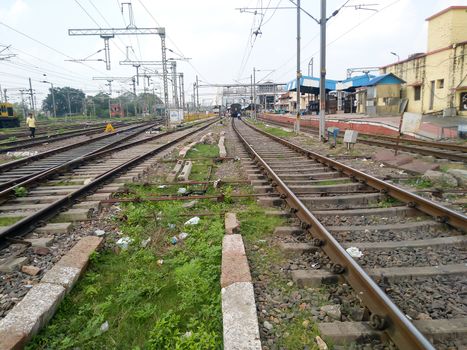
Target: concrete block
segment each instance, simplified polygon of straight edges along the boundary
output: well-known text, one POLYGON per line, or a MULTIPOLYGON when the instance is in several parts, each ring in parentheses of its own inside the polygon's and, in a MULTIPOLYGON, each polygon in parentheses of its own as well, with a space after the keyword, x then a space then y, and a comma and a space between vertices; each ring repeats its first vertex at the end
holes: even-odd
POLYGON ((324 270, 295 270, 291 272, 292 280, 301 288, 306 287, 319 287, 323 284, 330 284, 337 283, 339 276, 324 270))
POLYGON ((369 326, 368 322, 341 322, 337 321, 335 322, 327 322, 319 323, 318 326, 319 331, 322 337, 329 338, 336 344, 344 344, 356 341, 362 337, 369 337, 378 338, 382 337, 382 332, 374 330, 369 326))
POLYGON ((169 182, 173 182, 175 179, 178 173, 179 173, 183 166, 184 162, 183 160, 178 160, 173 169, 167 177, 167 181, 169 182))
POLYGON ((225 216, 225 233, 228 234, 233 234, 237 232, 240 226, 235 213, 226 213, 225 216))
POLYGON ((225 137, 223 136, 221 136, 218 143, 219 150, 219 154, 220 158, 224 158, 227 157, 227 153, 225 145, 225 137))
POLYGON ((197 143, 198 142, 193 142, 188 145, 184 146, 180 151, 179 153, 179 157, 184 158, 190 149, 196 145, 197 143))
POLYGON ((47 247, 51 245, 53 243, 54 239, 53 237, 45 237, 43 238, 31 238, 25 239, 26 242, 30 242, 32 247, 47 247))
POLYGON ((55 265, 42 277, 41 283, 48 283, 61 286, 65 288, 68 293, 77 281, 83 269, 78 268, 59 265, 55 265))
POLYGON ((49 223, 43 227, 41 227, 35 230, 39 233, 48 234, 64 234, 68 233, 71 229, 72 227, 72 223, 70 222, 65 222, 61 223, 49 223))
POLYGON ((91 209, 95 212, 99 212, 100 208, 100 202, 98 201, 83 201, 85 202, 81 202, 74 205, 73 208, 80 209, 91 209))
POLYGON ((233 234, 225 236, 224 235, 222 246, 222 255, 225 256, 246 256, 246 255, 242 238, 243 237, 239 234, 233 234))
POLYGON ((17 258, 13 257, 15 258, 10 258, 2 259, 0 262, 0 272, 11 272, 20 270, 22 267, 28 263, 29 259, 28 257, 21 257, 17 258))
POLYGON ((180 181, 188 181, 191 171, 193 164, 191 161, 186 161, 178 177, 176 178, 180 181))
POLYGON ((55 266, 61 266, 66 267, 77 268, 82 271, 87 266, 90 254, 96 250, 100 245, 103 239, 99 237, 95 236, 86 236, 81 239, 67 254, 60 259, 55 266))
POLYGON ((76 221, 85 220, 89 218, 91 210, 89 209, 83 209, 80 208, 76 209, 70 209, 58 215, 57 220, 69 222, 69 221, 73 222, 76 221))
POLYGON ((261 350, 261 344, 255 303, 253 286, 251 282, 241 282, 232 284, 227 287, 222 289, 223 334, 224 346, 224 350, 261 350))
POLYGON ((99 201, 106 200, 110 198, 111 198, 112 194, 108 192, 103 192, 105 193, 95 193, 91 195, 86 197, 86 201, 99 201))
POLYGON ((45 283, 39 283, 32 288, 26 295, 0 322, 0 349, 21 349, 25 342, 35 334, 48 322, 55 312, 58 305, 65 295, 65 290, 62 286, 45 283))

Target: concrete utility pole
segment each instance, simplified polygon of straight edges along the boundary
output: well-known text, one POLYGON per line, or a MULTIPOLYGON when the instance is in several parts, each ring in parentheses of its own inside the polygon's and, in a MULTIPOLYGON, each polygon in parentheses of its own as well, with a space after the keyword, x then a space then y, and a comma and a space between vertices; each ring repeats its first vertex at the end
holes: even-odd
POLYGON ((32 86, 31 78, 29 78, 29 88, 30 86, 29 91, 31 100, 31 104, 33 116, 35 116, 35 109, 34 98, 32 86))
POLYGON ((320 99, 319 122, 319 139, 323 141, 325 138, 325 123, 326 101, 325 81, 326 77, 326 24, 327 20, 326 15, 326 0, 321 0, 321 7, 320 30, 320 89, 320 99))
MULTIPOLYGON (((7 88, 3 89, 4 95, 4 102, 7 103, 8 101, 7 93, 7 89, 5 89, 7 88)), ((0 90, 1 92, 1 88, 0 90)))
POLYGON ((296 37, 297 43, 297 68, 296 79, 297 77, 296 84, 296 97, 297 101, 296 108, 297 109, 296 113, 295 132, 299 132, 300 130, 300 82, 301 78, 300 59, 300 15, 301 9, 300 0, 297 0, 297 39, 296 37))
POLYGON ((20 91, 21 97, 21 102, 23 114, 23 117, 26 118, 26 109, 24 99, 24 94, 27 90, 22 89, 18 90, 20 91))
POLYGON ((196 74, 196 108, 199 113, 200 104, 199 106, 199 84, 198 77, 196 74))
POLYGON ((180 89, 181 105, 182 109, 185 109, 185 99, 184 82, 184 74, 182 73, 181 72, 179 76, 180 82, 180 89))
POLYGON ((254 66, 253 71, 253 107, 253 120, 255 120, 257 119, 256 112, 256 69, 254 66))
MULTIPOLYGON (((54 88, 53 83, 49 82, 50 81, 43 80, 42 83, 47 83, 51 85, 51 90, 53 113, 53 117, 56 118, 56 106, 54 92, 54 88)), ((46 74, 44 74, 42 75, 46 76, 46 74)))
POLYGON ((179 109, 179 99, 177 83, 177 82, 176 61, 171 61, 172 79, 173 96, 174 102, 174 107, 177 109, 179 109))
MULTIPOLYGON (((69 93, 67 90, 67 94, 68 108, 68 115, 70 118, 71 120, 71 103, 69 93)), ((66 119, 65 121, 67 121, 66 119)))

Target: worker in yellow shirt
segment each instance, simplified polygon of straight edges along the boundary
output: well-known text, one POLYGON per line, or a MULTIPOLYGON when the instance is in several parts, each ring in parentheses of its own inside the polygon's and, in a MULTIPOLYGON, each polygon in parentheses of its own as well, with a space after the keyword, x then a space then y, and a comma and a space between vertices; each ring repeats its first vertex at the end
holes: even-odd
POLYGON ((28 113, 28 116, 26 120, 26 125, 29 127, 30 131, 30 138, 35 138, 36 122, 34 115, 32 113, 28 113))

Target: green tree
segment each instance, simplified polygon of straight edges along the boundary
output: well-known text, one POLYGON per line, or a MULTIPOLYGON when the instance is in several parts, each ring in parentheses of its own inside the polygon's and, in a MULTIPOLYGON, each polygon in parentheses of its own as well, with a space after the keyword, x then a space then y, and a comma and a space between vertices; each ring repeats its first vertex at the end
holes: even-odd
MULTIPOLYGON (((64 87, 62 88, 54 88, 53 91, 54 91, 55 105, 57 116, 63 116, 69 113, 74 114, 83 114, 83 102, 85 99, 85 95, 82 90, 69 87, 64 87), (70 112, 69 107, 72 107, 70 112)), ((42 109, 51 113, 53 113, 53 100, 51 90, 53 89, 49 89, 49 93, 42 103, 42 109)))

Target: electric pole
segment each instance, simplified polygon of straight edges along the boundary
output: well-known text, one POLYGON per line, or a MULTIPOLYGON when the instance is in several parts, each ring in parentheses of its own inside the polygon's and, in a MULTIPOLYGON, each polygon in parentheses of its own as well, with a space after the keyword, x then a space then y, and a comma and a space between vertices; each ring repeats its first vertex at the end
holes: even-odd
POLYGON ((181 99, 182 111, 185 107, 185 99, 184 82, 184 74, 182 73, 181 72, 179 77, 180 79, 180 93, 181 99))
POLYGON ((199 113, 199 86, 198 77, 196 74, 196 109, 199 113))
POLYGON ((297 39, 296 37, 297 43, 297 65, 296 70, 297 68, 296 79, 297 79, 296 84, 296 115, 295 132, 299 133, 300 129, 300 82, 301 78, 300 59, 300 13, 301 11, 300 0, 297 0, 297 39))
POLYGON ((255 120, 257 119, 256 114, 256 80, 255 76, 256 72, 256 68, 254 66, 253 71, 253 120, 255 120))
POLYGON ((325 81, 326 77, 326 26, 327 22, 326 13, 326 0, 321 0, 321 7, 320 30, 320 85, 319 89, 320 93, 320 99, 319 122, 319 139, 323 141, 325 138, 325 123, 326 101, 325 81))
POLYGON ((34 98, 32 86, 31 78, 29 78, 29 88, 30 86, 29 91, 31 100, 31 104, 33 115, 34 117, 35 115, 35 109, 34 98))

